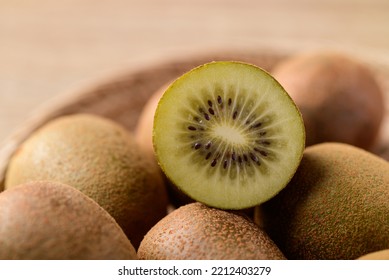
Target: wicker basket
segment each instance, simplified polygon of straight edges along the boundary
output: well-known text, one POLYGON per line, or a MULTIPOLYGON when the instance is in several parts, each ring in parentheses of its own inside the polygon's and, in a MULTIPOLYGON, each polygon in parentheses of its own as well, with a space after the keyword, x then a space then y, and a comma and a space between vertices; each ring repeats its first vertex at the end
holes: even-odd
MULTIPOLYGON (((167 59, 146 67, 127 70, 109 77, 103 80, 98 80, 87 86, 77 90, 63 94, 43 105, 26 121, 0 145, 0 192, 3 188, 6 170, 9 159, 19 146, 30 134, 50 120, 59 116, 77 113, 92 113, 107 117, 120 123, 130 130, 134 129, 141 111, 151 94, 164 84, 169 81, 194 67, 206 62, 217 60, 238 60, 255 64, 269 71, 278 62, 291 54, 285 51, 269 50, 255 51, 222 51, 202 52, 197 55, 186 58, 167 59)), ((370 65, 380 81, 385 92, 389 94, 389 66, 373 64, 365 61, 370 65)))

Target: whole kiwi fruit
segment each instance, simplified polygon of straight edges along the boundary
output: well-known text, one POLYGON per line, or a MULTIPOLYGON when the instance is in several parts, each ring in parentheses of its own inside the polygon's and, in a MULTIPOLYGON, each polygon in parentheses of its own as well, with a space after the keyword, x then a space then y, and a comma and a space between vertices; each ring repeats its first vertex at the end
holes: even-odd
MULTIPOLYGON (((138 143, 144 154, 148 155, 151 159, 158 167, 160 169, 155 155, 152 138, 153 130, 153 124, 155 112, 159 101, 162 96, 168 87, 173 81, 170 81, 159 88, 152 94, 146 103, 141 112, 135 129, 135 137, 138 143)), ((161 174, 165 182, 168 193, 169 201, 174 208, 190 203, 195 201, 189 197, 173 184, 165 175, 161 169, 161 174)))
POLYGON ((56 181, 73 186, 94 200, 114 217, 133 244, 137 248, 145 233, 160 219, 167 214, 167 193, 159 169, 139 148, 132 133, 113 121, 96 115, 86 114, 76 114, 60 117, 52 120, 36 131, 20 146, 10 160, 5 179, 5 188, 9 189, 19 184, 31 181, 41 180, 56 181))
POLYGON ((11 189, 7 189, 0 194, 0 259, 29 260, 39 260, 59 259, 64 260, 77 259, 137 259, 135 250, 131 243, 114 219, 94 201, 73 187, 63 184, 45 181, 37 181, 19 185, 11 189))
POLYGON ((277 79, 290 95, 301 111, 306 129, 306 146, 324 142, 338 142, 347 143, 367 150, 375 143, 385 111, 383 93, 379 83, 374 74, 367 64, 349 55, 339 52, 329 51, 314 51, 293 55, 283 60, 273 68, 272 75, 277 79))
POLYGON ((151 95, 144 106, 140 114, 136 125, 135 132, 135 137, 141 149, 143 149, 143 152, 149 155, 152 159, 156 161, 152 140, 152 136, 154 115, 159 101, 163 94, 170 84, 172 82, 164 84, 153 93, 151 95))
POLYGON ((290 183, 275 197, 261 205, 261 223, 264 229, 279 247, 288 259, 340 259, 344 260, 357 258, 365 254, 375 251, 389 248, 389 163, 377 156, 360 148, 345 143, 323 143, 307 147, 300 165, 290 183))
POLYGON ((138 256, 140 259, 177 260, 188 260, 201 259, 205 260, 246 259, 286 259, 282 253, 264 231, 260 230, 254 223, 241 214, 209 207, 198 202, 194 202, 180 207, 169 214, 161 220, 147 233, 138 249, 138 256))

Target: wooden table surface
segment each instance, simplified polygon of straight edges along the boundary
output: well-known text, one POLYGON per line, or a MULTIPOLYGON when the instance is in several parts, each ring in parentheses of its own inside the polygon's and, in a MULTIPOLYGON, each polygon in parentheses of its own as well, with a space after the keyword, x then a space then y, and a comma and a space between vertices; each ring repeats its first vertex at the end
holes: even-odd
POLYGON ((300 50, 318 48, 339 48, 365 54, 383 63, 389 63, 389 0, 383 0, 240 0, 120 0, 101 1, 91 0, 64 0, 60 1, 38 0, 0 0, 0 142, 8 136, 44 102, 94 78, 102 76, 106 73, 130 67, 148 61, 210 46, 217 47, 285 47, 300 50))

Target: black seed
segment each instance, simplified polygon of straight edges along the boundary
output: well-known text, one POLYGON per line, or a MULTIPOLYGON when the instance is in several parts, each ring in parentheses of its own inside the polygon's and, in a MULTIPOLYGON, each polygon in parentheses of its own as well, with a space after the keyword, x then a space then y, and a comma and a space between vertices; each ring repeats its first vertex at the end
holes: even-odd
POLYGON ((271 143, 269 141, 265 140, 264 141, 260 141, 261 144, 266 145, 270 145, 271 143))
POLYGON ((210 114, 214 115, 215 114, 213 109, 211 108, 208 109, 208 110, 210 114))
POLYGON ((212 162, 211 163, 212 168, 213 167, 217 164, 217 160, 215 157, 215 160, 214 158, 212 162))
POLYGON ((188 129, 194 131, 196 130, 196 127, 192 126, 188 126, 188 129))
POLYGON ((261 136, 267 135, 266 134, 267 132, 266 131, 262 131, 258 134, 261 136))
POLYGON ((194 120, 197 122, 201 122, 200 118, 196 116, 195 115, 194 120))
POLYGON ((263 123, 260 122, 256 123, 256 124, 251 126, 251 128, 259 128, 262 124, 263 123))
POLYGON ((195 142, 194 147, 196 150, 200 148, 201 146, 201 144, 200 143, 196 143, 195 142))
POLYGON ((258 152, 263 156, 265 157, 268 156, 268 152, 265 151, 260 149, 260 148, 255 147, 254 150, 254 151, 258 152))
POLYGON ((210 116, 206 113, 204 113, 204 118, 209 121, 210 120, 210 116))
POLYGON ((228 106, 231 106, 232 102, 232 99, 230 97, 228 100, 228 106))
POLYGON ((221 96, 218 96, 217 99, 218 104, 222 104, 222 100, 221 96))
POLYGON ((206 149, 209 149, 211 147, 212 143, 210 140, 205 146, 206 149))
POLYGON ((243 162, 242 158, 239 154, 238 158, 238 162, 241 163, 243 162))
POLYGON ((228 162, 227 160, 224 160, 223 167, 225 170, 227 168, 228 162))
POLYGON ((259 159, 258 158, 255 154, 251 153, 250 154, 249 153, 250 157, 254 162, 259 163, 259 159))
POLYGON ((247 163, 248 159, 247 154, 246 156, 244 153, 243 158, 247 163))
POLYGON ((211 152, 210 152, 206 155, 205 159, 208 160, 211 156, 211 152))
POLYGON ((238 112, 236 110, 233 114, 233 119, 236 119, 238 112))
POLYGON ((236 156, 235 152, 232 152, 232 153, 231 157, 234 162, 236 160, 236 156))
POLYGON ((213 104, 212 104, 211 100, 208 100, 208 104, 211 108, 213 104))

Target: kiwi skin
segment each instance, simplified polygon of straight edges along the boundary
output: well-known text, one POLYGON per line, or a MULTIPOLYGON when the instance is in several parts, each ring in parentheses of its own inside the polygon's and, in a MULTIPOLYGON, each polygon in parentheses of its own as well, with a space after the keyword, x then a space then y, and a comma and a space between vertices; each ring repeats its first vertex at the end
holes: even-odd
POLYGON ((358 258, 357 260, 389 260, 389 249, 385 249, 378 251, 370 253, 369 253, 358 258))
POLYGON ((242 259, 285 259, 284 255, 269 238, 264 231, 260 230, 254 223, 238 212, 229 211, 208 207, 198 202, 194 202, 181 207, 172 212, 160 221, 147 233, 138 250, 138 255, 139 259, 178 260, 190 260, 201 259, 205 260, 242 259))
POLYGON ((154 115, 159 101, 163 94, 170 84, 168 83, 163 85, 152 94, 149 98, 142 110, 139 117, 135 130, 135 137, 137 142, 138 142, 139 147, 144 150, 142 151, 156 161, 154 151, 152 140, 152 135, 154 115))
POLYGON ((12 157, 6 173, 5 188, 9 189, 16 185, 31 181, 41 180, 56 181, 73 186, 94 200, 114 217, 133 244, 137 248, 145 233, 160 219, 167 214, 167 193, 160 173, 156 166, 141 152, 132 134, 117 123, 99 116, 87 114, 76 114, 58 118, 49 122, 27 139, 12 157))
POLYGON ((61 259, 65 260, 76 259, 138 259, 134 248, 122 230, 111 216, 95 202, 74 188, 65 184, 43 181, 38 181, 19 185, 14 188, 3 191, 0 195, 0 242, 1 246, 0 259, 30 260, 35 259, 61 259))
POLYGON ((264 229, 280 248, 288 259, 334 259, 351 260, 373 251, 389 248, 389 163, 375 155, 357 147, 342 143, 322 143, 306 148, 300 166, 289 184, 275 197, 261 205, 262 215, 262 222, 264 229))
POLYGON ((272 74, 282 85, 286 89, 301 111, 306 129, 306 146, 324 142, 342 142, 366 149, 371 148, 375 143, 385 113, 383 93, 376 78, 367 65, 353 57, 334 51, 314 51, 295 55, 282 61, 273 68, 272 74))
POLYGON ((144 154, 150 157, 151 161, 155 163, 157 167, 160 171, 167 189, 169 201, 175 209, 176 208, 189 203, 195 202, 194 200, 184 193, 169 180, 162 171, 158 165, 154 150, 152 138, 153 124, 154 117, 157 106, 160 99, 166 90, 172 82, 168 82, 160 87, 158 90, 153 93, 146 103, 140 114, 135 130, 135 137, 137 142, 139 146, 143 151, 144 154))

